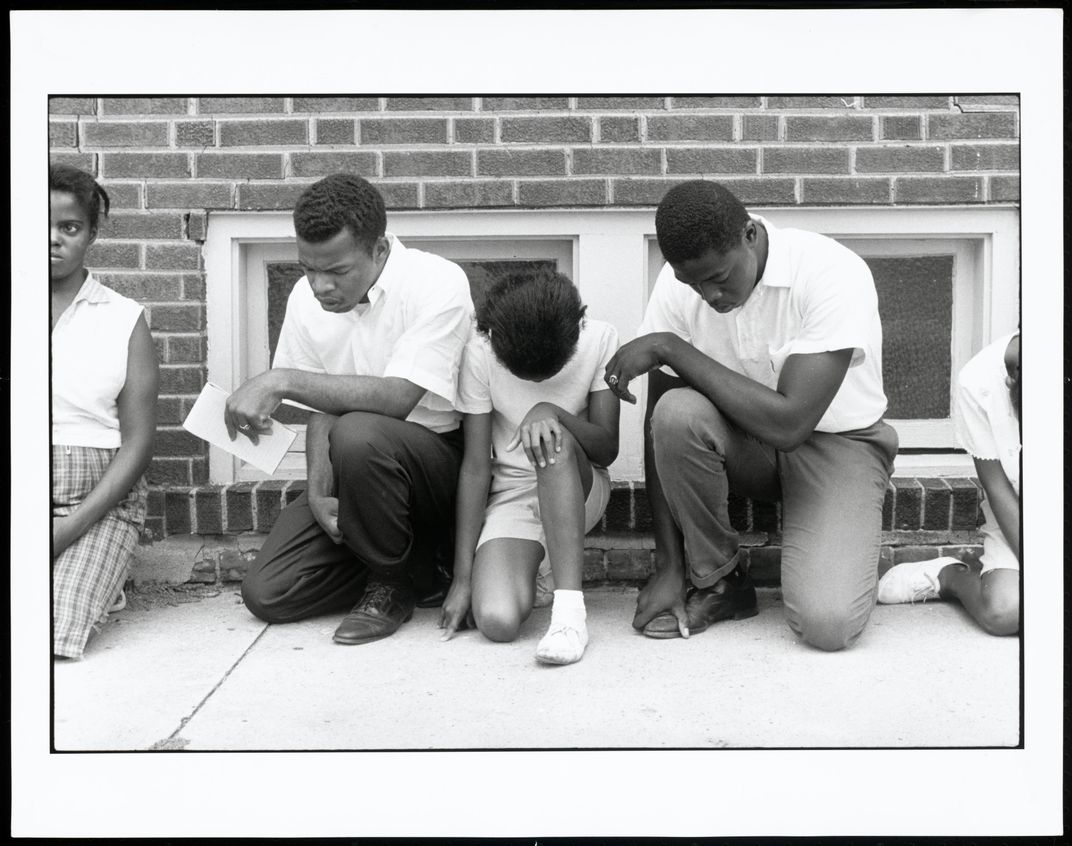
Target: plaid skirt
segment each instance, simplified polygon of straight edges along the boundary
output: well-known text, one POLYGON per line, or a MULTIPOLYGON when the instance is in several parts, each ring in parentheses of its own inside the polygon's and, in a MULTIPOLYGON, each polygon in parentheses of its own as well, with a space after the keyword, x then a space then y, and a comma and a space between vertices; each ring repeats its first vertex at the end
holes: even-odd
MULTIPOLYGON (((52 613, 53 617, 53 655, 80 658, 94 626, 107 620, 107 611, 122 588, 146 513, 147 483, 142 476, 127 496, 53 561, 52 613)), ((72 514, 99 482, 118 448, 107 449, 75 446, 52 445, 52 513, 54 517, 72 514)))

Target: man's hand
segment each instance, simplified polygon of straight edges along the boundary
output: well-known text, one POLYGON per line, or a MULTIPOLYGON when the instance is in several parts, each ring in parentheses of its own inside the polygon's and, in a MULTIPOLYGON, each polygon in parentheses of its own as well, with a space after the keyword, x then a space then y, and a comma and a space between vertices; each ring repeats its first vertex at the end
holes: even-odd
POLYGON ((471 607, 471 587, 469 583, 455 579, 452 583, 447 595, 443 603, 439 628, 446 630, 441 637, 442 641, 449 641, 458 630, 466 628, 466 619, 471 607))
POLYGON ((665 353, 674 342, 679 340, 675 334, 663 332, 644 335, 621 346, 608 363, 605 369, 604 380, 613 392, 621 399, 633 404, 637 402, 636 398, 628 389, 629 382, 634 378, 647 373, 666 363, 664 359, 665 353))
POLYGON ((557 454, 562 450, 563 428, 554 405, 547 403, 538 403, 530 409, 522 421, 506 449, 511 451, 521 444, 530 463, 535 467, 544 467, 555 463, 557 454))
POLYGON ((677 621, 680 634, 684 639, 689 637, 688 621, 685 609, 685 584, 681 573, 666 570, 657 570, 639 592, 633 624, 634 629, 641 630, 655 617, 664 612, 670 613, 677 621))
POLYGON ((70 516, 54 516, 52 519, 52 531, 53 555, 58 558, 77 538, 74 532, 73 522, 70 516))
POLYGON ((224 415, 229 438, 234 441, 238 432, 248 437, 253 444, 258 444, 259 435, 271 432, 271 415, 278 406, 282 398, 277 386, 273 371, 269 370, 245 382, 227 398, 224 415))
POLYGON ((338 526, 338 518, 339 500, 334 497, 319 497, 309 496, 308 500, 310 509, 318 523, 335 544, 342 544, 343 536, 338 526))

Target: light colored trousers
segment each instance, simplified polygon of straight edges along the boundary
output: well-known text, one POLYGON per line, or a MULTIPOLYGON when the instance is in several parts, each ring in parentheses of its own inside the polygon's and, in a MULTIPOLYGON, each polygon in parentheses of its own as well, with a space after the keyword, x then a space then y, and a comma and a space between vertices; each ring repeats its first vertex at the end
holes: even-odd
POLYGON ((851 645, 864 629, 875 603, 883 502, 898 443, 895 431, 881 420, 864 429, 834 434, 816 432, 796 450, 784 453, 753 438, 732 424, 705 396, 690 388, 676 388, 661 396, 652 416, 652 435, 659 478, 673 519, 682 533, 690 578, 697 587, 709 587, 735 568, 738 558, 738 534, 730 524, 727 503, 730 491, 754 499, 782 502, 781 584, 789 627, 808 644, 831 652, 851 645))

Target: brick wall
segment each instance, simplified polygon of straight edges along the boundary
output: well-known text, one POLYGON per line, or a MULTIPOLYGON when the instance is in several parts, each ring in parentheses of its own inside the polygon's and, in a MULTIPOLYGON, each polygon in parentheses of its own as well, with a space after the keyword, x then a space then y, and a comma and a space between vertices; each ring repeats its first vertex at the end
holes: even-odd
POLYGON ((273 487, 194 490, 208 480, 207 447, 179 427, 205 379, 205 284, 201 247, 214 210, 288 210, 304 186, 330 171, 359 172, 379 186, 390 209, 654 207, 670 184, 701 176, 725 181, 748 205, 876 205, 1017 203, 1019 199, 1019 116, 1017 96, 844 96, 812 97, 281 97, 51 98, 49 108, 51 159, 79 166, 98 177, 113 199, 113 212, 89 258, 104 284, 145 303, 161 364, 159 429, 152 468, 149 531, 154 537, 197 530, 201 515, 221 532, 232 512, 221 503, 271 502, 273 487))

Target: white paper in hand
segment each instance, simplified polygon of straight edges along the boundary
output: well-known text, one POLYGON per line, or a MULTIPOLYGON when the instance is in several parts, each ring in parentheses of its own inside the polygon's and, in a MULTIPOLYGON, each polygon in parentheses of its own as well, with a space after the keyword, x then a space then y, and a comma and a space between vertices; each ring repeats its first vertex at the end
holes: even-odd
POLYGON ((232 454, 268 474, 274 473, 296 436, 297 432, 272 419, 272 432, 259 435, 259 442, 255 445, 244 435, 239 433, 234 441, 230 440, 224 420, 225 404, 229 394, 217 385, 209 382, 204 387, 183 424, 183 428, 200 438, 232 454))

